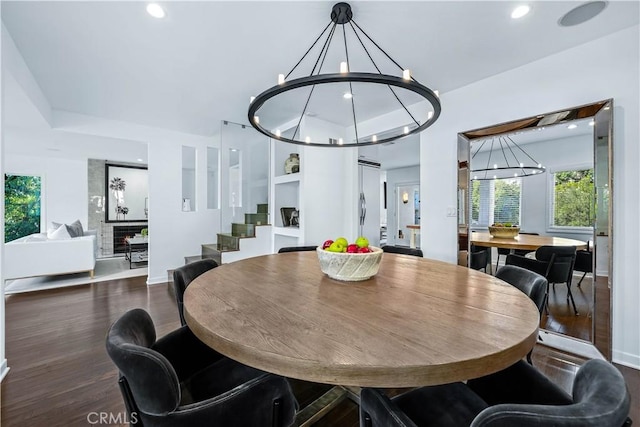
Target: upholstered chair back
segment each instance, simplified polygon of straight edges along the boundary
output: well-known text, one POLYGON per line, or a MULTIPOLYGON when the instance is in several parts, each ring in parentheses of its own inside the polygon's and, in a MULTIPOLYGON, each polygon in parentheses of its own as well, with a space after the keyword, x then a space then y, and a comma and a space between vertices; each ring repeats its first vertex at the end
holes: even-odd
POLYGON ((551 263, 545 275, 549 283, 570 283, 570 277, 572 274, 576 256, 576 248, 573 246, 542 246, 535 251, 535 258, 540 261, 551 263))
POLYGON ((182 327, 186 325, 186 322, 184 316, 184 294, 189 284, 196 278, 202 274, 214 268, 218 267, 218 263, 212 259, 203 259, 175 269, 173 273, 174 291, 178 308, 179 315, 182 327))
POLYGON ((541 275, 529 270, 513 265, 505 265, 498 270, 496 277, 514 286, 527 295, 536 305, 541 315, 544 307, 547 284, 547 280, 541 275))
POLYGON ((630 397, 624 379, 619 371, 612 365, 602 360, 595 359, 587 362, 578 370, 573 387, 573 403, 565 405, 511 404, 501 404, 489 407, 481 412, 472 422, 471 427, 496 427, 513 426, 524 427, 543 426, 566 427, 598 427, 607 426, 616 427, 625 425, 630 407, 630 397))
POLYGON ((181 398, 179 381, 174 369, 167 359, 159 353, 151 349, 156 340, 156 332, 152 321, 148 313, 141 309, 135 309, 128 312, 114 323, 108 332, 106 346, 109 355, 129 385, 137 406, 144 413, 155 415, 162 415, 173 411, 178 407, 181 398))
POLYGON ((410 255, 419 257, 423 257, 423 252, 421 249, 401 247, 395 246, 387 245, 382 247, 383 252, 399 254, 410 255))

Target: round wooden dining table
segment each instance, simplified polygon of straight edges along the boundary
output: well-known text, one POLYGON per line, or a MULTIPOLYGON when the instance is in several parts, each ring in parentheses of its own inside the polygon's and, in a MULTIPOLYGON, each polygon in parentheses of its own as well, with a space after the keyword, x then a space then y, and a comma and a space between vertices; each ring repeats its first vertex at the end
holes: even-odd
POLYGON ((471 243, 478 246, 504 248, 508 249, 535 250, 542 246, 574 246, 578 249, 587 249, 587 242, 571 239, 549 236, 538 235, 520 234, 513 238, 497 238, 488 233, 471 232, 471 243))
POLYGON ((384 253, 377 276, 363 282, 344 282, 333 280, 321 272, 315 252, 293 252, 251 258, 217 267, 196 278, 187 288, 184 298, 185 317, 189 327, 199 339, 220 353, 249 366, 287 377, 328 384, 368 387, 409 387, 441 384, 479 377, 506 368, 526 355, 536 342, 539 323, 539 313, 534 303, 521 291, 490 275, 451 264, 417 257, 384 253))

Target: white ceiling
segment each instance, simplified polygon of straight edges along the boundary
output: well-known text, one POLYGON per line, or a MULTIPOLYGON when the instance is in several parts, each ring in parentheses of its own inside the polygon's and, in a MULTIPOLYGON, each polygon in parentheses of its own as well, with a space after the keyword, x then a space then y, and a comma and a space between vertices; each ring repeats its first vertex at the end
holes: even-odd
MULTIPOLYGON (((286 73, 301 56, 328 22, 332 2, 162 2, 168 14, 165 20, 152 19, 146 12, 144 2, 2 2, 2 19, 52 108, 202 135, 213 135, 222 119, 245 123, 249 97, 273 85, 278 73, 286 73)), ((516 1, 449 1, 403 2, 352 2, 355 20, 399 63, 409 68, 419 81, 443 93, 633 25, 638 24, 638 2, 611 1, 602 14, 582 25, 566 28, 556 24, 561 16, 581 2, 557 1, 531 2, 532 12, 521 20, 512 20, 509 15, 516 1)))

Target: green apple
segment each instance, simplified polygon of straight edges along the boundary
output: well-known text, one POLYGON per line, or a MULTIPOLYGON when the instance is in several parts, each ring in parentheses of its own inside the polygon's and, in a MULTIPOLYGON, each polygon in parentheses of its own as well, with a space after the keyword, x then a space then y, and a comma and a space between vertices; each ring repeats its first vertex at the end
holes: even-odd
POLYGON ((342 237, 340 237, 335 240, 335 243, 339 243, 342 247, 346 248, 348 245, 349 244, 346 238, 342 237))
POLYGON ((338 241, 334 241, 328 248, 326 248, 327 251, 334 252, 343 252, 343 251, 345 247, 341 245, 338 241))
POLYGON ((363 236, 361 236, 357 238, 355 244, 360 248, 364 248, 369 246, 369 242, 368 239, 363 236))

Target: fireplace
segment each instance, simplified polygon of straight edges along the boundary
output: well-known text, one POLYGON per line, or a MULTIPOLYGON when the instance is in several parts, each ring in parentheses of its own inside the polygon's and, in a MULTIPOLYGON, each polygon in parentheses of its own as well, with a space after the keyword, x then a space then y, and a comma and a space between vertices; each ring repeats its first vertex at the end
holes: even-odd
POLYGON ((136 234, 140 234, 142 229, 147 227, 147 225, 128 225, 124 226, 113 226, 113 254, 122 253, 126 252, 125 238, 132 237, 136 234))

